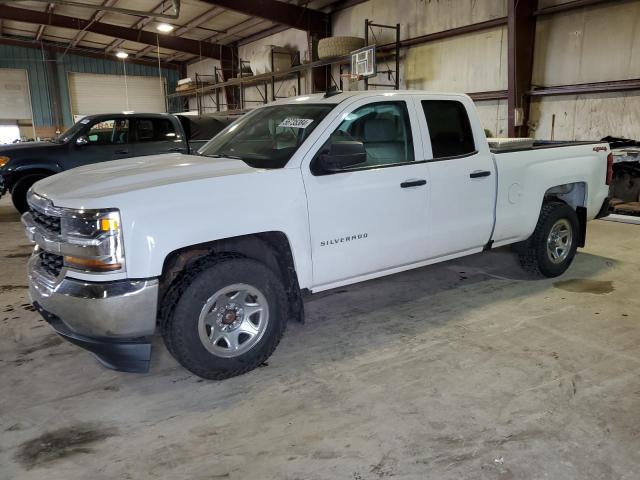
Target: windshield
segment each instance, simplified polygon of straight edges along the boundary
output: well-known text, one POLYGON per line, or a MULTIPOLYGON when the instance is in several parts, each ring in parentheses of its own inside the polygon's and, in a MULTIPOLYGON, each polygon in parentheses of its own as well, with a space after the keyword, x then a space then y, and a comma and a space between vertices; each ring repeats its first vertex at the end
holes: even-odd
POLYGON ((335 105, 323 104, 295 105, 287 104, 257 109, 238 120, 230 127, 214 138, 198 152, 202 155, 216 157, 224 157, 240 159, 254 168, 283 168, 304 141, 335 105))
POLYGON ((89 120, 83 119, 78 122, 57 137, 54 141, 57 143, 65 143, 72 139, 77 133, 85 127, 89 120))

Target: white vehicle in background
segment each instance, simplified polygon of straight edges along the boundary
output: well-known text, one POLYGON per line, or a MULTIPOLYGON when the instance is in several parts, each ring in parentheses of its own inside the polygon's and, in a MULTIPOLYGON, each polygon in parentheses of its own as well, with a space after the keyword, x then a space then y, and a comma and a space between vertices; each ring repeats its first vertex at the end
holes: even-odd
POLYGON ((585 241, 586 222, 606 212, 611 163, 607 143, 551 143, 491 152, 471 99, 465 95, 407 91, 370 91, 291 98, 261 107, 234 122, 199 151, 199 155, 165 154, 81 167, 37 182, 30 193, 31 211, 22 216, 28 235, 37 244, 29 263, 30 292, 35 306, 59 334, 91 351, 106 365, 124 371, 147 371, 150 354, 150 336, 159 329, 170 352, 185 368, 204 378, 221 379, 247 372, 267 360, 281 339, 287 320, 303 318, 302 292, 318 292, 515 243, 523 268, 536 275, 551 277, 564 273, 585 241))

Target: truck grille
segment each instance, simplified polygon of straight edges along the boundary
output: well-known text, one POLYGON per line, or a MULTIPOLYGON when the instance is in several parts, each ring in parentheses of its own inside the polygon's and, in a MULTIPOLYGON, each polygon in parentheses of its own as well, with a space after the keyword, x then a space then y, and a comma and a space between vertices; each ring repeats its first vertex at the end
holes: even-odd
POLYGON ((30 209, 30 212, 35 223, 37 224, 47 231, 60 235, 61 231, 61 222, 59 217, 52 216, 41 213, 33 209, 30 209))
POLYGON ((62 256, 46 252, 40 252, 40 261, 43 268, 46 272, 55 277, 58 277, 63 267, 63 258, 62 256))

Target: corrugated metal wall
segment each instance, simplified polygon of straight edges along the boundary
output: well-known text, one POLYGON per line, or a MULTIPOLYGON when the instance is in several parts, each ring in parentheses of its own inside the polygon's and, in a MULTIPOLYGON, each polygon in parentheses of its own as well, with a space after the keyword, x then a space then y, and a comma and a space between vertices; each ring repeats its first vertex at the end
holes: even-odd
POLYGON ((35 49, 4 45, 0 45, 0 68, 10 68, 23 69, 27 70, 32 107, 34 124, 38 126, 53 126, 54 124, 50 94, 47 87, 48 83, 48 79, 47 70, 42 51, 35 49))
MULTIPOLYGON (((42 51, 37 49, 6 45, 0 45, 0 68, 19 68, 26 69, 28 74, 32 105, 34 126, 44 127, 55 125, 53 99, 51 98, 52 84, 57 86, 64 126, 69 127, 73 123, 70 106, 68 83, 68 72, 91 73, 117 75, 123 75, 122 61, 101 59, 77 55, 57 53, 48 59, 42 51), (46 60, 55 64, 55 69, 47 69, 46 60), (55 72, 57 79, 51 79, 51 72, 55 72)), ((126 66, 128 75, 137 76, 158 76, 158 67, 135 64, 128 62, 126 66)), ((166 79, 168 91, 174 91, 179 77, 178 70, 162 68, 162 74, 166 79)))

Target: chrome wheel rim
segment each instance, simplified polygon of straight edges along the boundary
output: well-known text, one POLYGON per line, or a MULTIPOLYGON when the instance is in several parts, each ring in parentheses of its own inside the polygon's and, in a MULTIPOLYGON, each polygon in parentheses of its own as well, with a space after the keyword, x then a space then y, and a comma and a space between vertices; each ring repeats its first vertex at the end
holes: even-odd
POLYGON ((564 219, 560 219, 555 222, 550 231, 547 241, 547 253, 548 257, 552 263, 557 264, 561 263, 566 260, 571 249, 573 240, 572 227, 568 220, 564 219))
POLYGON ((232 358, 245 354, 259 342, 267 328, 269 317, 269 307, 265 296, 256 288, 250 285, 240 283, 227 286, 214 293, 205 303, 199 316, 198 328, 200 340, 207 350, 217 356, 225 358, 232 358))

